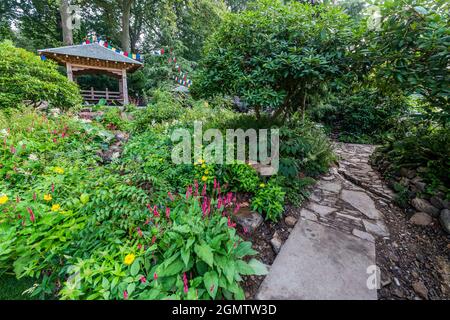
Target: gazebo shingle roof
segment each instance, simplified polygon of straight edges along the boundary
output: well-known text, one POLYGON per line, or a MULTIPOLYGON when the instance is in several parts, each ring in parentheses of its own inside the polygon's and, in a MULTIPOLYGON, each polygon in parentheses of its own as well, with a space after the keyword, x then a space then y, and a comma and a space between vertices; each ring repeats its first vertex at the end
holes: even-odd
POLYGON ((125 56, 121 54, 115 52, 96 43, 90 43, 92 44, 87 44, 67 46, 55 48, 51 48, 38 50, 39 53, 51 53, 56 54, 73 56, 103 60, 107 61, 125 63, 138 65, 142 65, 142 63, 138 61, 125 56))

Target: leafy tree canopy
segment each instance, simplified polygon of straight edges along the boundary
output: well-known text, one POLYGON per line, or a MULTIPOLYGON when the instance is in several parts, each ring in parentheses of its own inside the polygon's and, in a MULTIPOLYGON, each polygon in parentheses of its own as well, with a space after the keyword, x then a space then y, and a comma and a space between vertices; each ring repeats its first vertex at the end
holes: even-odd
POLYGON ((241 96, 258 114, 263 111, 274 111, 274 117, 299 110, 305 110, 309 97, 320 94, 330 80, 341 77, 350 71, 352 63, 352 54, 351 45, 356 41, 359 28, 354 26, 352 20, 339 7, 326 5, 315 5, 292 2, 285 4, 281 1, 260 0, 250 4, 249 9, 238 14, 228 14, 219 29, 207 42, 203 59, 200 64, 201 70, 194 82, 193 92, 207 96, 222 93, 241 96))

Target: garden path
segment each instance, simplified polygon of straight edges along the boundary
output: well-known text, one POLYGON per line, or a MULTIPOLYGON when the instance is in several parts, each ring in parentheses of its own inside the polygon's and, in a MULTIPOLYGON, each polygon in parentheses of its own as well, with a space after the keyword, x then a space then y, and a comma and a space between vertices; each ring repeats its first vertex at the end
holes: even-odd
POLYGON ((335 143, 335 152, 340 158, 338 167, 331 168, 328 174, 321 177, 310 197, 301 210, 299 220, 275 260, 268 275, 264 280, 256 297, 258 299, 377 299, 377 290, 369 288, 375 284, 375 239, 379 237, 389 238, 389 231, 383 220, 384 213, 388 210, 394 194, 382 181, 378 173, 374 171, 368 163, 375 146, 354 144, 335 143))

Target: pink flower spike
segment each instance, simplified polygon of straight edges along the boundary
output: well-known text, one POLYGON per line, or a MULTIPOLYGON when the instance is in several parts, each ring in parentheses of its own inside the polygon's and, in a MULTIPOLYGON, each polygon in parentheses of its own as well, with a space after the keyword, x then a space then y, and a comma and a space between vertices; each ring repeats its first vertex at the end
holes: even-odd
POLYGON ((31 208, 27 208, 28 211, 30 215, 30 219, 32 223, 33 222, 35 221, 35 216, 31 208))
POLYGON ((195 191, 194 195, 197 196, 198 196, 198 186, 199 188, 198 181, 196 180, 194 180, 194 185, 195 191))
POLYGON ((16 203, 20 203, 20 199, 19 196, 16 196, 16 203))
POLYGON ((166 207, 166 218, 169 219, 170 219, 170 207, 166 207))
POLYGON ((144 236, 143 235, 142 231, 141 231, 140 227, 137 227, 137 232, 140 237, 144 236))
POLYGON ((222 201, 221 197, 218 197, 217 209, 220 209, 222 206, 222 201))
POLYGON ((214 187, 213 185, 214 192, 217 188, 217 180, 218 179, 214 178, 214 187))
POLYGON ((147 279, 146 281, 146 278, 143 276, 142 275, 140 279, 141 283, 146 283, 147 279))
POLYGON ((174 202, 174 198, 170 191, 169 190, 168 195, 172 202, 173 200, 174 202))
POLYGON ((52 182, 51 188, 51 192, 54 193, 55 189, 55 187, 53 183, 52 182))
POLYGON ((206 182, 203 186, 202 192, 202 196, 205 197, 206 196, 207 188, 206 182))
POLYGON ((157 218, 160 217, 160 215, 157 209, 156 204, 153 209, 154 218, 155 217, 157 218))
POLYGON ((138 244, 137 246, 138 250, 141 250, 142 248, 142 244, 138 244))
POLYGON ((123 296, 126 301, 128 298, 128 294, 126 290, 123 292, 123 296))
POLYGON ((228 227, 233 228, 235 228, 236 225, 237 224, 232 222, 230 217, 228 215, 228 227))
POLYGON ((154 273, 153 277, 155 281, 159 278, 158 277, 157 273, 154 273))
POLYGON ((247 234, 248 232, 248 228, 246 227, 243 228, 244 234, 247 234))
POLYGON ((14 154, 16 153, 16 151, 15 147, 11 145, 10 150, 11 153, 14 154))
POLYGON ((187 293, 188 293, 188 280, 185 272, 184 271, 183 276, 184 292, 187 293))

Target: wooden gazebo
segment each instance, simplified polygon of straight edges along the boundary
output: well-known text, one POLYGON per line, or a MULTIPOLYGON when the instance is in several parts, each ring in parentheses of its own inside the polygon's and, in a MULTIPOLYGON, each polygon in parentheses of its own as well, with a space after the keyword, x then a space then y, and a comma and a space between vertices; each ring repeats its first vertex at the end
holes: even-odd
POLYGON ((76 81, 76 76, 84 74, 106 74, 119 79, 119 92, 109 91, 106 87, 106 91, 96 91, 92 88, 89 90, 80 90, 85 101, 95 103, 102 99, 112 102, 116 101, 125 105, 129 103, 127 83, 127 73, 132 73, 141 67, 142 63, 105 47, 95 42, 95 43, 60 47, 38 50, 39 54, 66 66, 68 79, 72 81, 76 81))

